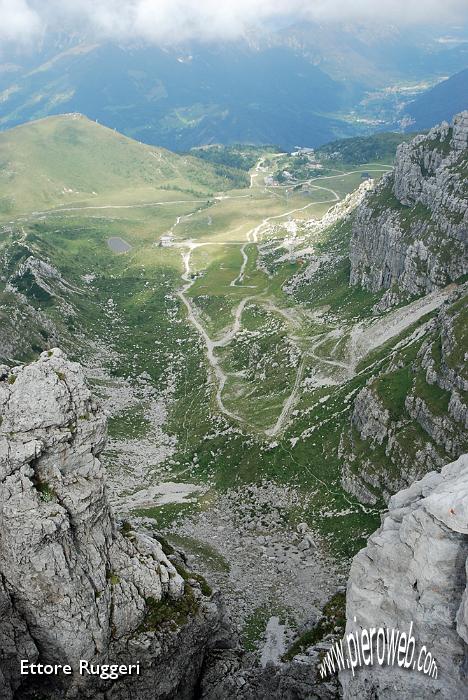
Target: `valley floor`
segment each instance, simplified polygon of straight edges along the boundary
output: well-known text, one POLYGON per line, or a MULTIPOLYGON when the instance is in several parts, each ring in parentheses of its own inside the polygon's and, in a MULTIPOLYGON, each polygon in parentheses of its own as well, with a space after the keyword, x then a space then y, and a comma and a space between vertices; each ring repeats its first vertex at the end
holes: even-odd
POLYGON ((342 431, 349 421, 350 401, 370 374, 364 359, 385 343, 409 333, 444 300, 444 291, 379 318, 374 314, 375 295, 349 290, 343 240, 347 214, 370 186, 363 173, 380 176, 389 166, 368 164, 302 182, 300 187, 264 184, 272 173, 263 156, 250 173, 250 188, 196 197, 161 191, 153 201, 80 203, 25 215, 4 226, 4 234, 49 260, 57 274, 38 267, 48 298, 37 300, 35 288, 27 287, 33 328, 47 321, 51 337, 69 338, 63 343, 70 354, 86 364, 88 376, 109 417, 109 441, 105 456, 113 507, 118 514, 167 532, 171 542, 185 550, 197 568, 229 595, 230 612, 248 649, 262 648, 269 622, 269 651, 262 656, 265 661, 283 653, 295 632, 313 623, 327 599, 344 584, 348 561, 378 521, 379 507, 365 507, 342 489, 337 451, 342 431))

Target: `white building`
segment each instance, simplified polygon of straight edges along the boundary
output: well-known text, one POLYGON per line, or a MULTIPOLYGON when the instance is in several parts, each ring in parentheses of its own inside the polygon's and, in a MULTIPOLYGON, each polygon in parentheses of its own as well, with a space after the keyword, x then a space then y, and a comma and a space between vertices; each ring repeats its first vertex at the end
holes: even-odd
POLYGON ((173 243, 173 236, 169 234, 165 234, 160 237, 160 245, 163 247, 170 247, 173 243))
POLYGON ((304 155, 313 156, 314 154, 314 150, 313 148, 305 147, 297 147, 297 150, 294 151, 290 154, 293 156, 299 156, 304 155))

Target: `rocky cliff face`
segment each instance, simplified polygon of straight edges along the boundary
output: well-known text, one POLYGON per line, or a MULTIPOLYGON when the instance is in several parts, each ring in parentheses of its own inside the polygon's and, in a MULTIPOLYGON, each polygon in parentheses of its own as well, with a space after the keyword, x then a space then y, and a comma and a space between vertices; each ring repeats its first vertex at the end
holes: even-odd
POLYGON ((387 290, 381 305, 383 309, 408 296, 422 294, 444 286, 465 274, 468 267, 468 147, 468 112, 462 112, 454 118, 452 125, 444 123, 398 148, 394 171, 386 175, 358 209, 354 223, 350 252, 351 266, 350 285, 359 285, 371 291, 387 290))
POLYGON ((349 670, 340 674, 345 698, 378 698, 382 700, 398 698, 448 698, 455 700, 465 698, 468 685, 468 598, 467 576, 468 555, 468 454, 444 467, 440 473, 433 472, 391 498, 388 513, 380 529, 369 538, 367 546, 353 559, 347 593, 347 633, 357 629, 387 627, 407 631, 412 621, 417 655, 424 644, 436 661, 438 672, 436 680, 411 668, 399 668, 397 664, 390 668, 376 664, 358 669, 354 678, 349 670))
MULTIPOLYGON (((174 557, 169 558, 153 535, 135 532, 128 523, 118 527, 108 505, 104 472, 98 457, 105 443, 106 422, 98 413, 78 364, 69 362, 59 350, 43 353, 37 362, 12 369, 0 367, 0 676, 1 698, 24 698, 38 689, 41 693, 46 679, 36 677, 34 683, 19 674, 19 659, 77 666, 80 659, 99 662, 134 663, 137 658, 143 666, 142 677, 137 678, 140 698, 191 697, 207 646, 223 633, 219 608, 200 592, 200 583, 185 572, 174 557)), ((97 687, 106 698, 109 682, 74 676, 61 688, 60 676, 48 680, 47 698, 97 697, 97 687)), ((135 677, 124 677, 113 683, 112 698, 127 697, 135 677)))
POLYGON ((349 432, 343 434, 340 449, 343 465, 342 484, 362 501, 373 503, 388 499, 391 494, 468 450, 468 414, 467 401, 468 379, 465 360, 468 290, 464 277, 468 271, 468 111, 455 116, 451 126, 445 123, 399 147, 393 172, 385 176, 355 211, 350 248, 350 283, 372 291, 386 290, 375 310, 381 312, 411 296, 425 294, 443 287, 453 291, 437 315, 400 341, 396 350, 388 350, 387 358, 376 363, 373 375, 355 399, 349 432))
POLYGON ((37 241, 29 240, 27 234, 14 230, 12 226, 4 225, 0 227, 1 246, 0 244, 0 362, 19 356, 28 359, 35 357, 46 347, 50 347, 61 338, 61 347, 67 335, 66 329, 76 314, 72 302, 73 296, 81 295, 82 291, 65 279, 49 261, 43 259, 37 241), (50 313, 54 309, 59 313, 50 313))
POLYGON ((350 430, 342 436, 341 449, 344 487, 364 502, 376 503, 381 495, 386 502, 392 493, 409 485, 429 471, 440 468, 446 463, 468 450, 468 379, 465 357, 467 327, 468 289, 466 284, 456 289, 435 318, 428 322, 414 340, 390 353, 385 367, 374 375, 356 397, 353 407, 350 430))

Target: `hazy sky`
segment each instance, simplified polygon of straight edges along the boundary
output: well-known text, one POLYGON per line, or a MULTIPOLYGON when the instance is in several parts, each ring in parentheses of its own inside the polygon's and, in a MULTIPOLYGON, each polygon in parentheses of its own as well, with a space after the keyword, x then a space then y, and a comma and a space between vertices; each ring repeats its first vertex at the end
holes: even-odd
POLYGON ((231 39, 242 35, 246 28, 280 19, 334 21, 338 19, 374 21, 400 25, 429 23, 444 25, 468 22, 468 0, 0 0, 0 41, 26 42, 43 33, 46 28, 54 30, 61 29, 93 33, 97 38, 144 39, 160 43, 171 43, 193 39, 231 39))

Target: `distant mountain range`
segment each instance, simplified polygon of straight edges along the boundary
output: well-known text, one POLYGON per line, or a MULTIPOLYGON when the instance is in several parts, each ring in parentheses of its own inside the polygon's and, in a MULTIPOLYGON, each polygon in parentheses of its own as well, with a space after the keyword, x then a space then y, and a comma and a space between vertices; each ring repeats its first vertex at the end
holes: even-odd
POLYGON ((468 34, 459 29, 446 38, 420 30, 399 31, 394 28, 345 27, 304 24, 266 33, 253 32, 241 41, 220 45, 199 44, 186 47, 165 47, 96 42, 93 38, 77 36, 51 36, 27 55, 13 53, 0 46, 0 130, 53 114, 80 112, 135 139, 180 151, 208 143, 273 143, 289 150, 298 145, 317 146, 332 140, 362 134, 394 124, 396 111, 401 112, 407 102, 426 87, 468 65, 468 34))
POLYGON ((413 131, 420 131, 430 128, 436 123, 443 121, 450 121, 456 113, 468 108, 468 68, 437 84, 431 89, 423 93, 407 106, 405 110, 405 115, 408 119, 407 129, 413 131))
POLYGON ((246 46, 221 48, 199 47, 193 53, 165 50, 155 47, 126 48, 113 44, 96 45, 86 44, 61 53, 32 71, 10 73, 2 94, 3 108, 0 120, 2 128, 48 115, 69 112, 80 112, 138 140, 181 151, 197 145, 214 142, 279 143, 286 146, 305 143, 315 144, 353 133, 352 127, 331 115, 346 106, 347 89, 304 58, 287 47, 273 47, 255 51, 246 46))

